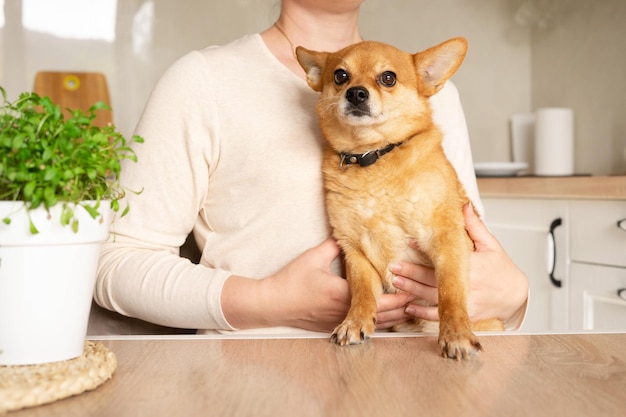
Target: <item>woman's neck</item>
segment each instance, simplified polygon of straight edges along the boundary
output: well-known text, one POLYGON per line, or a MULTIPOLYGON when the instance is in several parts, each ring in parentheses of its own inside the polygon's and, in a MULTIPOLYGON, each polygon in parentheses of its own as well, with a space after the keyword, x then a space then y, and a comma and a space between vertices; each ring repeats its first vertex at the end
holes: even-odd
POLYGON ((329 10, 310 10, 302 7, 298 7, 297 2, 284 2, 280 15, 275 24, 261 34, 265 43, 273 54, 288 68, 299 76, 304 79, 306 75, 295 58, 295 47, 300 46, 313 50, 333 52, 362 40, 358 28, 358 20, 359 10, 358 3, 354 6, 343 11, 329 10))

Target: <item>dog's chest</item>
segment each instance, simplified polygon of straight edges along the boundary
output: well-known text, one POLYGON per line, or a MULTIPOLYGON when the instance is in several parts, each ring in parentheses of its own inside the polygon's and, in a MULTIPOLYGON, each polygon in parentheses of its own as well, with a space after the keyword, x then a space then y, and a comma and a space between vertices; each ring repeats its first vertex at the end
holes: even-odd
MULTIPOLYGON (((379 217, 379 221, 387 220, 387 222, 394 223, 394 218, 403 217, 403 213, 412 212, 420 198, 419 194, 411 193, 412 190, 407 189, 404 193, 400 194, 395 190, 385 187, 381 183, 381 188, 356 191, 352 190, 344 190, 344 193, 336 193, 337 203, 343 206, 349 206, 353 208, 355 216, 360 220, 365 221, 379 217)), ((333 195, 333 193, 329 193, 329 197, 333 195)))
MULTIPOLYGON (((413 224, 425 221, 429 214, 426 209, 432 205, 422 203, 427 196, 420 192, 420 188, 410 181, 394 178, 370 178, 340 174, 336 176, 329 175, 326 182, 327 190, 327 204, 328 212, 333 228, 343 229, 347 233, 351 234, 374 233, 378 230, 383 230, 386 235, 392 234, 399 238, 407 235, 406 227, 409 222, 413 224)), ((357 169, 361 167, 350 167, 357 169)))
POLYGON ((431 224, 432 213, 430 211, 431 204, 424 203, 425 197, 412 186, 402 190, 380 184, 376 187, 372 186, 365 189, 356 189, 344 186, 331 187, 327 193, 327 206, 329 218, 335 237, 340 243, 359 248, 377 268, 384 279, 386 291, 393 291, 390 281, 391 276, 385 272, 387 263, 391 261, 409 261, 426 265, 431 265, 426 256, 410 248, 409 244, 411 240, 421 242, 428 241, 433 232, 431 224))

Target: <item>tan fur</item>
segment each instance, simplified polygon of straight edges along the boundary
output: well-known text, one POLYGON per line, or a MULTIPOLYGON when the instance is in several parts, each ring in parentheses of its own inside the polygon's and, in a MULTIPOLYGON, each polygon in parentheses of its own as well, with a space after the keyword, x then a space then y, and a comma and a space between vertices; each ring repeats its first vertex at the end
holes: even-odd
MULTIPOLYGON (((345 254, 347 276, 352 297, 350 309, 343 323, 334 330, 332 340, 341 345, 360 343, 374 332, 376 323, 377 301, 383 292, 395 292, 388 266, 393 262, 408 260, 434 266, 438 284, 439 338, 443 356, 464 358, 481 347, 473 333, 467 311, 469 256, 474 246, 466 234, 462 209, 468 198, 441 146, 442 134, 433 121, 428 98, 437 92, 460 66, 468 47, 464 38, 456 38, 412 56, 384 43, 363 42, 334 53, 316 52, 297 47, 297 57, 306 74, 309 85, 321 94, 316 107, 322 131, 327 142, 323 162, 327 209, 334 236, 345 254), (343 165, 339 153, 360 154, 402 142, 371 166, 343 165), (350 115, 351 105, 346 97, 346 90, 356 86, 365 88, 369 94, 366 115, 350 115), (394 86, 382 85, 379 75, 390 70, 398 77, 394 86), (341 85, 334 82, 334 72, 340 68, 349 74, 349 80, 341 85), (415 239, 420 251, 409 249, 410 239, 415 239)), ((501 323, 489 322, 486 327, 502 329, 501 323)), ((425 323, 413 323, 412 329, 421 329, 425 323)))

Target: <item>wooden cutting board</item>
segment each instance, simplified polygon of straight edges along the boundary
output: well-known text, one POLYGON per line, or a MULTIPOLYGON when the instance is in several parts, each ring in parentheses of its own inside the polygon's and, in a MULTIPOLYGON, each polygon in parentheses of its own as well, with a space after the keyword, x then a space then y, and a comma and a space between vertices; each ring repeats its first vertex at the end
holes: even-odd
MULTIPOLYGON (((85 111, 90 107, 97 102, 102 101, 111 105, 105 74, 92 72, 73 72, 51 71, 41 71, 36 74, 34 92, 41 96, 47 96, 55 103, 61 106, 64 110, 69 109, 80 109, 85 111)), ((96 113, 95 125, 102 126, 112 122, 112 111, 99 110, 96 113)))

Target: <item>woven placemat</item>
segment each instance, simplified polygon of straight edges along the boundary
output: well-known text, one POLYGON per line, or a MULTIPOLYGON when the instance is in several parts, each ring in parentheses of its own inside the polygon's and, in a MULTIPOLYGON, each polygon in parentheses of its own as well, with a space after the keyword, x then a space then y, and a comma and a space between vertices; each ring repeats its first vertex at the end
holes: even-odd
POLYGON ((74 359, 37 365, 19 366, 0 366, 0 414, 10 411, 49 403, 94 389, 106 381, 110 379, 117 366, 117 360, 114 354, 100 342, 86 341, 83 355, 74 359))

